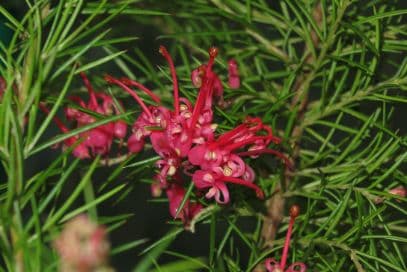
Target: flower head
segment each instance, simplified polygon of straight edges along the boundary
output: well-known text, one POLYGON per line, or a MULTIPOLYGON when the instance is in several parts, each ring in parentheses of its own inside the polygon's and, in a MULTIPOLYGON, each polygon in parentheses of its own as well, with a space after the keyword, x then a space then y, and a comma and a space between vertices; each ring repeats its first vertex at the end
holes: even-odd
MULTIPOLYGON (((118 120, 118 121, 105 124, 71 137, 64 141, 64 145, 69 147, 73 145, 79 140, 82 142, 76 146, 73 151, 73 156, 83 159, 98 155, 108 155, 114 139, 123 140, 127 134, 127 124, 122 120, 118 120)), ((95 92, 86 75, 82 71, 81 76, 88 91, 89 101, 85 102, 81 97, 75 96, 68 97, 72 102, 77 103, 75 107, 70 106, 65 108, 65 113, 66 119, 73 122, 75 127, 77 128, 88 125, 95 122, 96 118, 92 115, 81 110, 81 109, 92 112, 96 114, 107 116, 114 114, 120 114, 120 111, 118 107, 115 103, 112 97, 106 94, 95 92)), ((69 130, 58 117, 54 117, 54 121, 63 133, 69 132, 69 130)), ((45 107, 44 103, 40 103, 40 109, 49 115, 49 110, 45 107)))
MULTIPOLYGON (((247 118, 244 123, 216 137, 215 133, 217 126, 214 122, 213 101, 223 102, 223 88, 220 77, 212 70, 219 50, 213 46, 209 50, 209 60, 191 72, 192 85, 199 88, 195 104, 186 98, 180 97, 178 82, 173 60, 165 46, 160 46, 159 52, 167 61, 172 79, 173 91, 173 106, 169 108, 163 105, 158 97, 146 87, 137 81, 124 78, 118 79, 106 74, 105 79, 108 83, 116 85, 132 96, 141 108, 141 112, 132 126, 132 134, 128 140, 128 147, 130 152, 138 152, 143 149, 145 142, 151 142, 152 148, 162 158, 155 163, 158 170, 151 187, 152 194, 157 197, 165 190, 170 206, 170 213, 176 219, 180 219, 187 225, 203 206, 187 199, 181 212, 176 211, 185 195, 185 176, 190 176, 195 186, 196 195, 204 195, 209 199, 214 198, 218 203, 225 204, 230 203, 229 185, 240 185, 254 190, 258 198, 264 198, 264 192, 254 183, 255 174, 252 168, 244 161, 245 157, 255 158, 262 154, 273 154, 279 157, 289 164, 288 159, 281 153, 268 147, 270 143, 278 144, 281 140, 272 134, 272 129, 263 123, 260 118, 247 118), (149 96, 156 104, 148 105, 133 88, 140 90, 149 96)), ((239 88, 240 80, 236 61, 232 60, 229 63, 229 84, 231 88, 239 88)))
MULTIPOLYGON (((88 147, 84 144, 83 139, 82 139, 77 135, 65 139, 64 142, 64 147, 69 147, 74 146, 72 153, 75 157, 82 159, 90 158, 88 147)), ((66 133, 70 132, 69 131, 69 130, 57 116, 54 116, 53 120, 61 131, 61 132, 66 133)), ((49 110, 45 105, 44 103, 40 103, 39 106, 42 111, 48 115, 50 111, 49 110)))

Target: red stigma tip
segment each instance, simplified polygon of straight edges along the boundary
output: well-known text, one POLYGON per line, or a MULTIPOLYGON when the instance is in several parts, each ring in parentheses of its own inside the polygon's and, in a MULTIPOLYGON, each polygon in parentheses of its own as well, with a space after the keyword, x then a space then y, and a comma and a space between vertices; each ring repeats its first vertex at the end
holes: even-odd
POLYGON ((169 54, 168 53, 168 52, 166 48, 162 45, 160 45, 159 49, 159 53, 163 55, 169 54))
POLYGON ((256 191, 256 195, 259 199, 263 200, 264 198, 264 194, 262 190, 261 189, 256 191))
POLYGON ((216 47, 212 47, 209 49, 209 53, 210 57, 214 57, 213 58, 217 56, 218 53, 218 49, 216 47))
POLYGON ((104 77, 105 81, 109 83, 112 83, 114 81, 113 77, 109 76, 111 75, 105 74, 104 77))
POLYGON ((297 205, 293 205, 290 209, 290 216, 294 218, 295 218, 299 215, 300 211, 300 207, 297 205))

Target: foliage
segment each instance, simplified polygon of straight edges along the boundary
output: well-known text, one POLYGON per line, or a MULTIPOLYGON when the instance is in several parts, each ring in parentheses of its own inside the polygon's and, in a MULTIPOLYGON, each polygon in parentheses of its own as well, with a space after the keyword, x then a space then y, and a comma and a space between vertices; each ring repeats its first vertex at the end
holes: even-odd
POLYGON ((406 271, 406 197, 391 194, 390 190, 399 186, 407 187, 404 165, 407 159, 404 118, 407 86, 406 32, 405 11, 397 1, 352 1, 348 0, 316 1, 213 0, 169 1, 97 1, 69 0, 53 2, 48 0, 25 1, 26 14, 18 20, 1 4, 0 11, 14 35, 9 43, 0 43, 0 75, 7 85, 0 103, 0 157, 5 176, 0 176, 0 271, 57 271, 58 258, 51 244, 65 222, 84 211, 112 232, 125 226, 130 214, 119 213, 111 217, 104 216, 98 208, 106 200, 122 201, 128 198, 133 187, 148 188, 138 180, 151 184, 152 166, 157 158, 142 154, 119 157, 108 162, 100 156, 87 161, 71 158, 72 147, 60 152, 49 148, 77 134, 122 118, 132 125, 141 109, 132 103, 125 113, 109 117, 97 116, 97 122, 54 136, 52 118, 65 107, 75 105, 66 97, 86 92, 79 85, 78 75, 82 70, 93 74, 98 85, 116 98, 128 97, 124 92, 109 87, 99 79, 107 72, 129 77, 157 87, 154 91, 162 96, 167 104, 171 105, 171 75, 165 63, 157 73, 157 61, 150 56, 159 50, 148 44, 150 52, 142 51, 133 33, 127 35, 128 26, 121 26, 116 20, 155 30, 159 43, 166 43, 175 60, 182 95, 194 101, 196 97, 190 79, 190 72, 207 59, 207 49, 214 44, 219 48, 218 69, 226 70, 228 58, 234 58, 239 65, 242 86, 237 90, 225 88, 225 100, 232 102, 228 108, 215 108, 220 131, 227 131, 241 123, 247 115, 261 117, 283 140, 282 149, 295 163, 294 171, 285 171, 272 156, 261 157, 252 166, 256 171, 256 178, 269 200, 262 203, 246 195, 244 190, 233 190, 237 200, 226 206, 213 204, 192 223, 197 233, 207 226, 210 234, 203 242, 207 245, 206 256, 188 256, 188 247, 182 253, 171 251, 171 244, 178 236, 187 235, 179 221, 172 221, 166 236, 146 244, 144 239, 129 241, 112 249, 112 260, 117 255, 136 246, 142 258, 133 271, 251 271, 259 268, 267 257, 278 257, 288 222, 288 204, 298 203, 302 210, 294 228, 290 260, 305 262, 311 271, 406 271), (44 156, 55 156, 51 163, 33 173, 29 166, 44 156), (41 100, 52 106, 48 117, 38 111, 41 100), (107 169, 110 174, 95 182, 94 176, 107 169), (171 263, 160 263, 161 255, 172 256, 171 263), (263 231, 271 221, 275 233, 263 231))

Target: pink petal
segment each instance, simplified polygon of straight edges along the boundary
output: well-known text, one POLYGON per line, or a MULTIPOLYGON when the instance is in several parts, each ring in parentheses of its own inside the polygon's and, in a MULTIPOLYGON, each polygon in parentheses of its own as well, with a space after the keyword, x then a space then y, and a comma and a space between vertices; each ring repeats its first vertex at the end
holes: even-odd
POLYGON ((190 163, 197 166, 202 164, 205 158, 205 154, 207 150, 207 149, 206 145, 198 145, 189 150, 188 155, 188 159, 190 163))
POLYGON ((143 148, 145 143, 143 138, 138 139, 140 138, 135 134, 132 134, 129 138, 127 143, 127 147, 128 147, 130 153, 136 153, 140 152, 143 148))
MULTIPOLYGON (((185 193, 185 189, 178 185, 174 184, 169 188, 166 191, 169 202, 169 204, 170 214, 175 218, 178 209, 184 197, 185 193)), ((183 216, 183 212, 179 212, 177 218, 182 219, 184 215, 183 216)))
POLYGON ((401 185, 401 186, 396 187, 390 190, 389 193, 395 195, 405 198, 403 197, 406 197, 407 193, 407 191, 405 187, 401 185))
POLYGON ((93 147, 100 147, 107 146, 109 143, 109 137, 103 132, 100 129, 96 128, 94 129, 92 129, 88 134, 88 136, 85 142, 86 145, 92 148, 93 147))
POLYGON ((223 99, 223 95, 224 89, 221 81, 217 75, 214 75, 213 92, 213 96, 216 97, 223 99))
POLYGON ((114 134, 116 138, 121 139, 122 139, 126 136, 127 132, 127 124, 123 121, 118 121, 114 123, 114 134))
POLYGON ((277 269, 281 269, 279 263, 273 258, 267 258, 265 261, 266 270, 269 272, 274 272, 276 268, 277 269))
POLYGON ((174 153, 173 152, 173 151, 169 145, 168 142, 168 140, 164 132, 158 131, 153 131, 150 136, 150 138, 152 145, 153 149, 162 157, 168 154, 174 153))
POLYGON ((216 187, 218 188, 218 192, 215 196, 215 199, 217 203, 221 204, 225 204, 229 203, 230 200, 229 193, 228 189, 225 183, 221 182, 216 182, 216 187))
POLYGON ((249 182, 253 182, 255 178, 255 174, 253 169, 250 166, 246 165, 245 172, 246 173, 244 173, 242 178, 245 180, 249 182))
POLYGON ((292 264, 287 268, 286 272, 305 272, 306 270, 306 266, 305 264, 300 262, 297 262, 292 264))
POLYGON ((192 179, 195 185, 198 189, 202 189, 214 186, 215 179, 213 175, 210 172, 202 170, 198 170, 193 174, 192 179))
POLYGON ((242 159, 238 156, 234 154, 233 153, 230 157, 228 163, 227 161, 227 166, 231 168, 232 170, 232 176, 234 177, 238 177, 242 176, 245 172, 246 168, 246 165, 242 159))
POLYGON ((191 76, 191 80, 194 87, 200 88, 202 84, 202 66, 200 66, 192 71, 191 76))

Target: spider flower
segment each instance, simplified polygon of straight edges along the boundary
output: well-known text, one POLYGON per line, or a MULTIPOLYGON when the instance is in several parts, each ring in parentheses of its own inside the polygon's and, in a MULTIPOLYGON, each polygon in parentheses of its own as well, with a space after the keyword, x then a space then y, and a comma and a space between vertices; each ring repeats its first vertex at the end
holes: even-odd
MULTIPOLYGON (((271 128, 263 123, 260 118, 247 118, 244 123, 218 136, 214 135, 217 125, 214 121, 213 101, 223 102, 223 85, 218 75, 214 72, 213 67, 219 51, 214 46, 209 49, 209 58, 207 63, 201 65, 191 73, 192 84, 199 89, 194 103, 183 97, 180 97, 178 80, 173 60, 165 47, 160 45, 159 53, 167 60, 172 80, 173 94, 173 107, 168 107, 162 104, 160 98, 144 85, 134 80, 126 78, 116 78, 105 74, 105 80, 110 84, 116 85, 133 97, 140 107, 141 112, 132 126, 132 133, 128 140, 127 145, 130 153, 140 152, 148 140, 151 144, 153 149, 161 158, 155 163, 158 170, 151 187, 152 196, 159 196, 164 190, 169 200, 170 212, 173 217, 182 220, 186 226, 203 206, 187 200, 182 211, 176 213, 185 195, 185 176, 190 176, 195 185, 196 195, 205 195, 207 199, 214 198, 217 203, 226 204, 230 202, 228 184, 240 185, 254 190, 257 197, 264 198, 262 190, 254 183, 255 174, 252 168, 244 161, 245 157, 255 158, 262 154, 273 154, 281 158, 289 165, 288 159, 281 153, 267 147, 272 143, 277 144, 281 142, 279 138, 273 135, 271 128), (145 93, 155 104, 149 104, 139 95, 138 91, 145 93)), ((240 84, 240 80, 236 61, 232 60, 229 63, 229 87, 238 88, 240 84)))
MULTIPOLYGON (((114 139, 123 140, 127 134, 127 124, 122 120, 108 123, 94 128, 79 134, 71 137, 64 141, 64 146, 73 146, 80 138, 82 142, 74 148, 73 153, 74 156, 82 159, 89 158, 92 156, 101 155, 107 156, 111 148, 114 139)), ((114 114, 120 114, 120 111, 118 107, 111 96, 99 92, 95 92, 86 75, 82 71, 81 76, 88 91, 89 101, 85 102, 81 97, 75 96, 68 97, 72 102, 76 103, 76 107, 65 107, 65 113, 66 119, 73 122, 75 128, 77 128, 88 125, 95 122, 96 118, 87 112, 92 112, 96 114, 107 116, 114 114)), ((69 130, 58 117, 54 117, 54 121, 63 133, 68 133, 69 130)), ((40 106, 41 110, 48 114, 50 113, 43 103, 40 106)))
MULTIPOLYGON (((65 139, 64 142, 64 148, 74 146, 72 153, 75 157, 82 159, 90 158, 88 147, 84 144, 83 139, 82 139, 77 135, 65 139)), ((61 132, 66 133, 70 132, 69 131, 69 130, 57 116, 54 116, 53 120, 61 131, 61 132)), ((39 106, 42 111, 48 115, 50 111, 49 110, 43 103, 40 103, 39 106)))
POLYGON ((201 78, 202 81, 195 106, 185 98, 179 97, 179 88, 175 68, 171 57, 165 47, 161 46, 159 51, 167 61, 169 65, 173 83, 173 111, 161 105, 160 99, 151 91, 139 82, 125 78, 119 79, 106 75, 105 78, 108 83, 117 85, 132 96, 141 107, 142 112, 134 123, 132 128, 131 145, 136 152, 140 151, 146 137, 149 137, 154 149, 161 157, 174 159, 174 157, 185 158, 194 143, 201 143, 208 139, 213 138, 213 134, 216 126, 212 124, 213 115, 212 108, 212 100, 215 83, 220 78, 211 70, 217 53, 217 48, 211 48, 209 53, 210 57, 208 62, 202 70, 203 74, 201 78), (147 106, 141 98, 131 87, 136 87, 151 97, 158 105, 153 105, 147 106))

